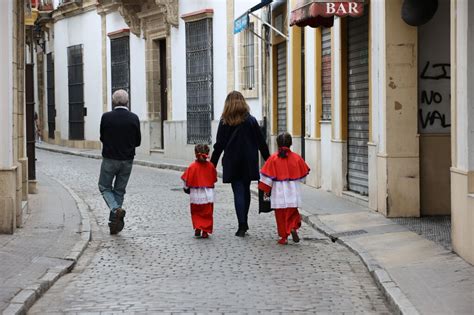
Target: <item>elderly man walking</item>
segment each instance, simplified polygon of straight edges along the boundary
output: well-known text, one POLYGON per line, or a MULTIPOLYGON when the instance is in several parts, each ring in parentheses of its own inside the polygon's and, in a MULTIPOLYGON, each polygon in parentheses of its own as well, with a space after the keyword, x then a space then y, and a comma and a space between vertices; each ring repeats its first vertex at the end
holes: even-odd
POLYGON ((110 234, 116 234, 122 230, 124 226, 124 219, 126 212, 122 207, 127 184, 132 170, 133 161, 135 154, 135 148, 139 146, 141 142, 140 123, 137 115, 129 111, 128 105, 129 101, 128 93, 123 90, 116 90, 112 96, 112 104, 113 110, 103 114, 100 126, 100 139, 103 144, 102 153, 103 160, 102 161, 98 186, 101 193, 110 210, 109 221, 110 234))

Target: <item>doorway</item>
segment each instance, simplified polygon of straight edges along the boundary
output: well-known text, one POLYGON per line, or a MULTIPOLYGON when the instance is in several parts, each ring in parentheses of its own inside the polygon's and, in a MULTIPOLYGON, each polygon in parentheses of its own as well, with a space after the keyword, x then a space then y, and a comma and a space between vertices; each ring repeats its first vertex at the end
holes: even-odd
POLYGON ((168 118, 168 105, 167 107, 168 91, 167 54, 167 45, 166 38, 160 38, 151 40, 151 47, 150 51, 151 55, 151 69, 147 80, 150 93, 148 94, 149 104, 150 144, 151 151, 156 151, 161 152, 164 148, 164 123, 168 118))

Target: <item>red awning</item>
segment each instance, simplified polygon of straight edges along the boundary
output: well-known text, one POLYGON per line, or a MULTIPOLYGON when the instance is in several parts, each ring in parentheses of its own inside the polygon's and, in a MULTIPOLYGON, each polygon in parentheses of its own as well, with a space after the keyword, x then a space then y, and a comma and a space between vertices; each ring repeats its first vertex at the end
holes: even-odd
POLYGON ((323 26, 325 27, 329 27, 333 26, 334 16, 344 17, 349 16, 357 17, 363 15, 364 4, 363 0, 345 1, 314 0, 313 0, 299 0, 296 8, 291 13, 290 22, 290 26, 296 25, 302 27, 306 26, 315 27, 323 26))

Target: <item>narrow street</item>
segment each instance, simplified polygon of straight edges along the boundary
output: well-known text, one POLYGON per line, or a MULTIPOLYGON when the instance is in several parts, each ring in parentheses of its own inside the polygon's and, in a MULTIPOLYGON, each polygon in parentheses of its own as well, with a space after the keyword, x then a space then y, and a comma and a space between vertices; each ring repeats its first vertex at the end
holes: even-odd
POLYGON ((257 200, 252 201, 249 222, 250 228, 249 235, 243 239, 235 237, 236 222, 230 186, 217 184, 214 223, 214 232, 209 239, 194 239, 187 196, 182 192, 179 172, 134 166, 128 188, 124 206, 127 211, 125 230, 116 236, 109 235, 107 224, 108 211, 97 188, 100 160, 95 160, 41 151, 37 152, 37 171, 62 182, 78 194, 89 206, 93 231, 90 245, 71 273, 64 276, 30 309, 29 314, 80 313, 98 313, 105 314, 128 313, 156 314, 169 313, 279 313, 283 314, 346 313, 389 313, 385 300, 360 259, 344 247, 331 241, 306 225, 301 228, 302 243, 278 246, 274 215, 258 215, 256 208, 257 200))

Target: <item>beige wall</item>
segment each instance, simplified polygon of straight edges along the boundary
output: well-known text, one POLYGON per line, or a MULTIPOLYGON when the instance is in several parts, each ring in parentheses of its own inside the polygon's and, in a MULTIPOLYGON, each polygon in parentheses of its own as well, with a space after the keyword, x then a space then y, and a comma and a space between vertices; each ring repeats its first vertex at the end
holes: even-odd
POLYGON ((378 186, 377 192, 378 196, 377 205, 380 212, 389 217, 420 216, 419 159, 419 144, 417 132, 417 29, 408 25, 401 19, 400 15, 402 0, 385 1, 385 90, 384 103, 381 112, 383 119, 379 127, 384 129, 380 141, 384 142, 383 148, 378 154, 377 170, 378 186))
POLYGON ((1 62, 6 65, 11 64, 11 71, 2 72, 0 80, 3 85, 1 107, 2 114, 10 117, 5 117, 9 125, 0 125, 0 131, 3 135, 2 140, 2 146, 8 146, 3 148, 0 164, 0 233, 13 233, 16 227, 21 226, 23 220, 22 205, 22 200, 26 201, 28 189, 26 165, 27 165, 24 114, 24 35, 24 3, 20 0, 15 0, 5 5, 1 15, 2 21, 13 20, 13 25, 5 25, 1 30, 8 52, 1 55, 1 62))

